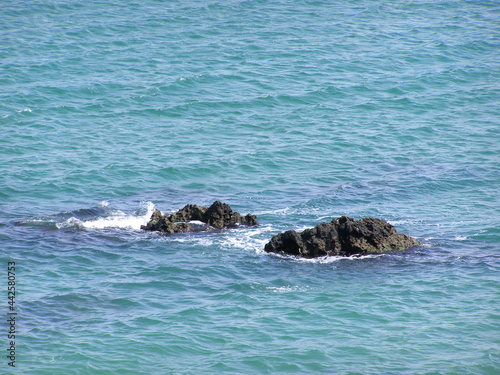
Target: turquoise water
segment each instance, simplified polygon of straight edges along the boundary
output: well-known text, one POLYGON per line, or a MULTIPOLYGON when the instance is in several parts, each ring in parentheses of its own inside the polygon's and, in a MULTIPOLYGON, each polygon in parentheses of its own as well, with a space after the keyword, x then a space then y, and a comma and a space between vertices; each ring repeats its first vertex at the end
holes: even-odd
POLYGON ((0 255, 3 295, 0 347, 7 350, 7 262, 16 261, 17 313, 16 369, 9 366, 3 352, 0 373, 24 374, 500 374, 500 130, 499 125, 500 5, 493 1, 210 1, 156 1, 40 0, 10 3, 0 9, 0 255), (392 223, 399 231, 418 238, 424 246, 399 253, 350 259, 332 258, 302 260, 265 254, 262 247, 275 234, 286 229, 303 229, 341 215, 379 217, 392 223), (189 203, 209 205, 218 198, 237 211, 258 214, 260 227, 217 232, 166 236, 140 231, 154 208, 170 213, 189 203))

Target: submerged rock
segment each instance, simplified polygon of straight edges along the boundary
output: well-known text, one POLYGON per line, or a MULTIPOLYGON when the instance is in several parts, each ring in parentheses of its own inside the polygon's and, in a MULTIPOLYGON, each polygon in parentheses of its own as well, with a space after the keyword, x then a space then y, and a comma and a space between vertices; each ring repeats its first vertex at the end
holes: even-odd
POLYGON ((421 244, 417 240, 404 234, 397 233, 396 229, 384 220, 368 217, 358 220, 343 216, 328 223, 324 222, 299 233, 293 230, 287 231, 274 236, 265 246, 265 252, 284 253, 309 258, 331 255, 348 256, 359 254, 368 254, 381 253, 389 251, 404 250, 421 244))
POLYGON ((168 233, 183 233, 204 230, 211 228, 221 229, 235 227, 241 225, 253 226, 257 225, 257 216, 249 214, 245 216, 233 211, 230 206, 219 201, 215 201, 210 207, 199 206, 190 204, 173 214, 167 215, 162 215, 160 211, 155 209, 149 221, 145 226, 141 226, 141 229, 151 231, 158 231, 168 233), (201 221, 209 226, 201 229, 188 223, 193 221, 201 221))

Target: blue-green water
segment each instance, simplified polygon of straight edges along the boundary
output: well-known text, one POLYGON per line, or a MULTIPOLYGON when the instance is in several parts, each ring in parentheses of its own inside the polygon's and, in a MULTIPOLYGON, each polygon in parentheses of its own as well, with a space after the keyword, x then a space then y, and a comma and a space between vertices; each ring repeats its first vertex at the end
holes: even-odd
POLYGON ((493 1, 164 1, 40 0, 4 3, 0 10, 0 247, 2 291, 0 335, 1 373, 33 374, 500 374, 500 99, 500 3, 493 1), (393 223, 399 231, 418 238, 424 246, 401 253, 351 259, 330 258, 308 261, 265 254, 262 247, 274 234, 287 229, 303 229, 341 215, 379 217, 393 223), (209 233, 166 236, 140 231, 154 207, 170 213, 189 203, 208 205, 217 199, 229 203, 237 212, 258 214, 260 227, 209 233), (7 262, 16 261, 16 369, 7 364, 7 262))

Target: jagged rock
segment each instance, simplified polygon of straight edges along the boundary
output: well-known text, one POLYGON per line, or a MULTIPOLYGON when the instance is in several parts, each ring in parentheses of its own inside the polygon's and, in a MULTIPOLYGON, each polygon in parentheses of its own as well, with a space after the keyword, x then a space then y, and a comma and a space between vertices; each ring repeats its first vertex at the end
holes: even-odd
POLYGON ((169 216, 170 220, 174 222, 185 222, 197 220, 199 221, 203 221, 203 218, 208 208, 205 207, 194 205, 189 204, 174 214, 169 216))
POLYGON ((176 223, 177 222, 172 221, 170 216, 162 215, 159 210, 155 209, 153 213, 149 222, 145 226, 141 226, 141 229, 151 231, 159 231, 167 233, 182 233, 194 231, 192 227, 185 223, 180 222, 176 223))
POLYGON ((367 254, 380 253, 388 251, 404 250, 419 245, 418 241, 411 237, 397 233, 396 229, 384 220, 368 217, 358 220, 343 216, 337 219, 333 219, 330 223, 321 223, 300 233, 290 230, 274 236, 265 246, 265 252, 284 253, 309 258, 331 255, 349 256, 357 254, 367 254))
POLYGON ((257 216, 248 214, 244 217, 237 212, 232 211, 231 206, 216 200, 209 208, 190 204, 173 214, 167 215, 162 215, 160 211, 155 209, 149 221, 145 226, 141 226, 141 229, 151 231, 158 231, 168 233, 182 233, 203 230, 207 230, 210 228, 205 228, 201 229, 194 227, 189 224, 190 221, 201 221, 211 227, 218 229, 229 228, 241 225, 253 226, 257 224, 257 216))
POLYGON ((216 201, 208 208, 203 216, 203 219, 201 220, 209 225, 219 229, 226 227, 233 227, 241 224, 250 226, 257 225, 257 219, 255 215, 251 215, 249 214, 244 217, 237 212, 232 211, 229 205, 216 201))

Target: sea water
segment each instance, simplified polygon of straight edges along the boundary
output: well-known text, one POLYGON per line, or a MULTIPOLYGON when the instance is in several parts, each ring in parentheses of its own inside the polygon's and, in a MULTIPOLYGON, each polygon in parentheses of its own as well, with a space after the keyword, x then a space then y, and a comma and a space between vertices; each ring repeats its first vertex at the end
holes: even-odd
POLYGON ((1 373, 27 374, 500 374, 500 173, 499 68, 500 4, 496 1, 375 1, 195 0, 163 1, 38 0, 3 3, 0 12, 0 251, 1 373), (288 229, 301 230, 342 215, 358 218, 372 216, 387 220, 401 232, 416 237, 424 245, 404 252, 354 258, 331 257, 309 260, 267 254, 262 250, 273 235, 288 229), (189 203, 208 206, 219 199, 239 212, 257 214, 260 226, 173 236, 141 231, 155 207, 168 214, 189 203), (9 339, 11 313, 15 313, 15 339, 9 339), (9 282, 16 288, 15 299, 7 293, 9 282), (14 360, 9 359, 11 340, 14 344, 14 360))

